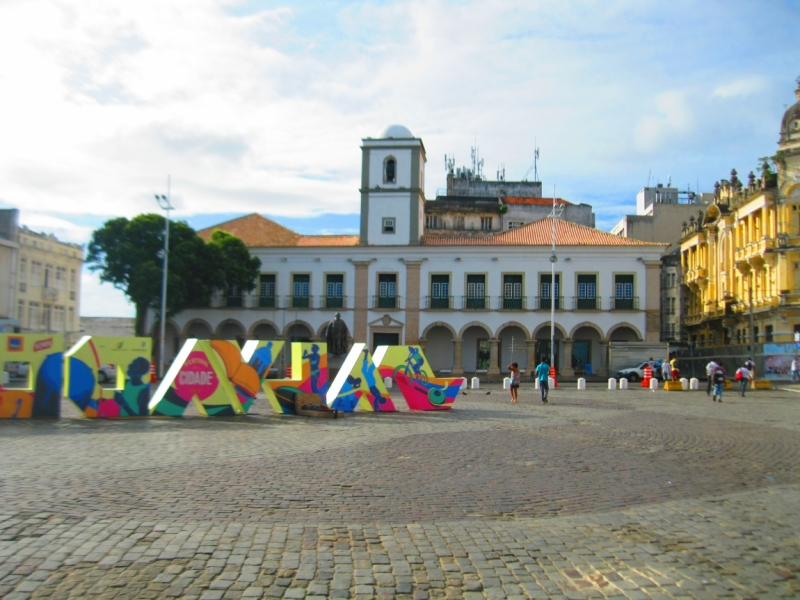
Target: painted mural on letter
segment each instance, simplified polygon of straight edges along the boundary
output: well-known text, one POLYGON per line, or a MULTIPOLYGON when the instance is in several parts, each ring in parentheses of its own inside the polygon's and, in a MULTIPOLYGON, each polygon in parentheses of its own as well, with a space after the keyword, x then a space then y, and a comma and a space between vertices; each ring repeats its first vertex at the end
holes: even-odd
POLYGON ((8 382, 0 385, 0 418, 20 418, 59 417, 63 370, 63 336, 57 335, 23 334, 0 334, 0 360, 8 377, 8 382))
POLYGON ((324 404, 328 391, 328 356, 326 343, 291 343, 292 358, 291 367, 291 377, 285 379, 265 380, 264 390, 275 413, 295 414, 295 401, 298 394, 314 394, 320 396, 320 404, 324 404))
POLYGON ((390 377, 395 382, 411 410, 450 410, 464 382, 464 378, 436 378, 421 348, 412 344, 404 346, 379 346, 375 351, 373 358, 378 365, 381 377, 390 377))
POLYGON ((150 399, 150 368, 152 345, 152 338, 138 337, 101 337, 83 336, 64 356, 64 381, 63 394, 87 417, 121 418, 149 416, 148 404, 150 399), (105 389, 98 383, 99 368, 111 365, 116 372, 114 389, 105 389))
POLYGON ((261 381, 255 369, 244 361, 237 343, 223 340, 211 341, 188 339, 150 400, 149 407, 151 416, 182 416, 190 403, 194 403, 199 413, 205 416, 229 416, 245 413, 253 401, 260 387, 261 381))
POLYGON ((366 345, 362 343, 354 343, 339 372, 331 385, 327 395, 327 403, 330 408, 346 412, 352 412, 356 410, 393 412, 397 410, 391 399, 380 374, 366 345))

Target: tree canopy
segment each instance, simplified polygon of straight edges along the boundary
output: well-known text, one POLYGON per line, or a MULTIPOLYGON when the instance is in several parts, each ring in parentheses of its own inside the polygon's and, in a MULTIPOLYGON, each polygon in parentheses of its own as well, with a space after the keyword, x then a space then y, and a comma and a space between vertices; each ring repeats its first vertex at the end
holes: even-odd
MULTIPOLYGON (((221 231, 215 231, 207 245, 189 225, 181 221, 170 221, 167 286, 167 315, 173 315, 187 308, 208 306, 212 295, 216 290, 227 294, 229 290, 251 291, 255 286, 261 263, 259 259, 251 256, 246 246, 239 238, 221 231)), ((145 335, 144 324, 148 308, 160 306, 163 269, 164 226, 166 221, 163 216, 153 213, 140 215, 130 220, 123 217, 111 219, 93 233, 88 249, 87 264, 92 271, 99 271, 101 281, 111 283, 126 294, 136 308, 136 335, 145 335)))

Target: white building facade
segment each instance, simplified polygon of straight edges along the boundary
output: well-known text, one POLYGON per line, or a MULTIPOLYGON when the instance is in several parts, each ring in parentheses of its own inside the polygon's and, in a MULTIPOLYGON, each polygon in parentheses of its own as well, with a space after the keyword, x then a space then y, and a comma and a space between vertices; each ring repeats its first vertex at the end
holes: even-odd
POLYGON ((211 307, 184 311, 168 322, 166 359, 170 361, 186 338, 325 340, 325 328, 338 311, 353 339, 374 346, 385 344, 420 344, 437 372, 501 374, 512 361, 531 371, 542 355, 549 357, 551 306, 555 309, 556 366, 563 376, 578 373, 606 374, 608 341, 658 341, 660 257, 666 245, 624 238, 557 218, 555 282, 551 277, 551 239, 553 223, 549 218, 481 238, 424 234, 424 145, 405 128, 393 126, 380 138, 363 140, 361 236, 301 236, 259 215, 250 215, 198 232, 208 239, 215 228, 225 230, 243 239, 262 265, 257 288, 252 294, 234 298, 216 297, 211 307))

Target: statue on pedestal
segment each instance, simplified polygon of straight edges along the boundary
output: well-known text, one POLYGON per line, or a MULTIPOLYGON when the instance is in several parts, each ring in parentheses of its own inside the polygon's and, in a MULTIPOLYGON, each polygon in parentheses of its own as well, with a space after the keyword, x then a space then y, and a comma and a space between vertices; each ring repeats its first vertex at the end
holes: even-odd
POLYGON ((341 318, 340 313, 336 312, 334 318, 329 323, 326 328, 326 340, 329 354, 338 355, 345 354, 348 350, 348 331, 347 326, 341 318))

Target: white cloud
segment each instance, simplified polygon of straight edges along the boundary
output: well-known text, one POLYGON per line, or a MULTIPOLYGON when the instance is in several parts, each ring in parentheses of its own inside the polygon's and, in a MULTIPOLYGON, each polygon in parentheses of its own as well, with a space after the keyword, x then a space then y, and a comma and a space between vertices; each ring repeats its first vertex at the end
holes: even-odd
POLYGON ((637 147, 646 151, 653 151, 658 150, 670 143, 674 143, 675 139, 690 133, 694 121, 692 111, 684 93, 680 91, 668 91, 655 96, 654 102, 657 113, 644 116, 636 126, 635 137, 637 147))
POLYGON ((4 203, 19 207, 31 226, 53 228, 72 241, 88 242, 85 214, 106 218, 157 211, 152 194, 165 192, 166 174, 171 174, 176 215, 255 212, 287 216, 359 211, 360 138, 375 135, 389 123, 401 123, 423 138, 428 153, 427 196, 445 186, 441 155, 454 153, 463 165, 476 138, 490 175, 503 162, 509 179, 520 178, 532 162, 535 138, 541 150, 540 173, 547 189, 558 183, 559 193, 578 202, 597 197, 598 191, 633 196, 651 167, 697 179, 706 190, 730 167, 774 151, 775 129, 785 102, 793 102, 798 12, 781 6, 711 1, 700 5, 682 0, 670 4, 633 0, 611 2, 502 0, 496 2, 399 0, 386 2, 264 2, 269 8, 247 10, 258 1, 142 0, 135 2, 21 0, 0 2, 0 189, 4 203), (54 212, 77 227, 44 219, 54 212))
POLYGON ((97 274, 84 271, 81 277, 81 295, 79 312, 81 316, 94 317, 135 317, 135 306, 128 301, 123 292, 115 288, 109 283, 101 283, 97 274))
POLYGON ((93 227, 78 224, 63 218, 57 217, 50 214, 27 209, 20 212, 20 225, 24 225, 33 231, 46 233, 55 235, 60 241, 84 244, 91 236, 93 227))
POLYGON ((766 81, 764 77, 759 75, 752 76, 741 78, 716 86, 712 93, 713 96, 723 98, 736 98, 749 96, 760 93, 766 88, 766 81))

